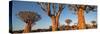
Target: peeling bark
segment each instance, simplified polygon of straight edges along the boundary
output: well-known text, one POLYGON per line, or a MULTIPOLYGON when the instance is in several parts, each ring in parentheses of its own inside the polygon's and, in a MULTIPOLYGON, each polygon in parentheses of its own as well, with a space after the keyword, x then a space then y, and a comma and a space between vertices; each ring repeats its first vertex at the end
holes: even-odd
POLYGON ((85 29, 85 23, 84 12, 83 8, 85 7, 81 6, 79 7, 81 8, 79 8, 77 13, 78 17, 78 29, 85 29))
POLYGON ((28 24, 27 22, 24 30, 23 33, 27 33, 31 31, 32 25, 32 21, 28 21, 28 24))
POLYGON ((56 23, 55 16, 53 16, 51 17, 52 25, 52 31, 56 31, 56 23))

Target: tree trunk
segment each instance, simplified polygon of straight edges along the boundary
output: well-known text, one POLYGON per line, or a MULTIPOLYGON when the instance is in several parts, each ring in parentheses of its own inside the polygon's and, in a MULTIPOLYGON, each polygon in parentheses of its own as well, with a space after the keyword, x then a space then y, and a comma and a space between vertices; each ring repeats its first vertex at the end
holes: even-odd
POLYGON ((59 16, 53 16, 51 17, 52 23, 52 31, 57 31, 58 30, 59 20, 59 16))
POLYGON ((79 8, 77 13, 78 17, 78 29, 85 29, 85 23, 84 12, 83 8, 85 8, 81 6, 81 8, 79 8))
POLYGON ((26 23, 25 29, 24 29, 23 33, 27 33, 31 31, 32 23, 30 22, 31 23, 26 23))
POLYGON ((56 30, 58 30, 59 22, 59 16, 56 16, 56 30))
POLYGON ((56 23, 55 16, 51 16, 52 26, 52 31, 56 31, 56 23))

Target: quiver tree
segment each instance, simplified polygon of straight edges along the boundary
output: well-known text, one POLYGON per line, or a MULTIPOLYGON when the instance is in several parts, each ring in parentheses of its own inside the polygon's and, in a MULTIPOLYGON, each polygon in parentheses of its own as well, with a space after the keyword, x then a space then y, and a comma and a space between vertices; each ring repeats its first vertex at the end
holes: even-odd
POLYGON ((68 25, 73 21, 69 19, 66 19, 65 21, 67 24, 68 25))
POLYGON ((65 29, 68 30, 70 29, 70 25, 69 24, 73 21, 69 19, 66 19, 65 21, 67 25, 65 29))
POLYGON ((52 3, 36 3, 39 4, 39 5, 44 12, 51 18, 52 24, 52 31, 54 31, 58 30, 59 20, 60 15, 64 8, 64 5, 62 4, 58 4, 54 3, 50 4, 52 3))
POLYGON ((68 6, 70 10, 74 10, 74 12, 78 17, 78 26, 77 24, 78 29, 85 29, 86 28, 85 21, 85 17, 84 16, 85 12, 88 13, 92 11, 93 12, 95 12, 97 10, 97 6, 91 5, 93 6, 87 5, 75 5, 73 4, 68 6))
POLYGON ((32 11, 34 12, 30 11, 21 11, 17 14, 20 18, 20 19, 26 23, 26 25, 23 32, 26 33, 31 31, 32 25, 36 24, 34 23, 41 19, 40 14, 39 16, 36 12, 32 11))
POLYGON ((97 28, 97 24, 96 21, 91 21, 92 25, 93 23, 92 28, 97 28))

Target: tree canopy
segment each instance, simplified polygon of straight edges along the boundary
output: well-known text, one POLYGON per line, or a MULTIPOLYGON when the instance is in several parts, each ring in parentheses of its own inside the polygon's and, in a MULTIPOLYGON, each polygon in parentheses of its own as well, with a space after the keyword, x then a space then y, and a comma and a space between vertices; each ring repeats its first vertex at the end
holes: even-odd
POLYGON ((68 5, 69 9, 75 11, 76 14, 80 7, 81 8, 86 12, 87 13, 89 13, 91 10, 93 12, 97 10, 97 6, 93 5, 83 5, 71 4, 72 5, 68 5), (84 8, 82 8, 82 7, 83 7, 84 8))
POLYGON ((72 20, 68 19, 67 18, 65 22, 68 24, 70 24, 71 21, 72 23, 72 20))
POLYGON ((27 20, 32 20, 32 22, 35 22, 41 19, 40 15, 33 11, 20 11, 18 14, 19 17, 25 22, 29 21, 27 20))

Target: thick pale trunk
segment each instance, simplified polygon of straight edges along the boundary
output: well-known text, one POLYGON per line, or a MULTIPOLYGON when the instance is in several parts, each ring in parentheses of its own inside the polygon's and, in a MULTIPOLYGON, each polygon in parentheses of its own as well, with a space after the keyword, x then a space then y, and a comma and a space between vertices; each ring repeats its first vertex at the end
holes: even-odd
POLYGON ((56 31, 56 23, 55 16, 53 16, 51 17, 52 25, 52 31, 56 31))
POLYGON ((25 29, 24 29, 23 33, 27 33, 31 31, 32 24, 30 23, 26 23, 25 29))
POLYGON ((52 31, 57 31, 58 29, 59 21, 59 17, 57 16, 53 16, 51 17, 52 23, 52 31))
POLYGON ((59 16, 56 16, 56 30, 58 30, 59 22, 59 16))
POLYGON ((51 14, 51 11, 50 6, 51 8, 50 4, 51 6, 50 2, 47 6, 47 11, 48 9, 47 13, 49 17, 50 16, 51 17, 52 25, 52 31, 57 31, 58 30, 59 18, 60 15, 63 9, 63 6, 59 4, 58 12, 56 14, 56 11, 53 3, 52 7, 53 5, 53 14, 51 14))
POLYGON ((78 15, 78 29, 85 29, 85 21, 84 14, 84 10, 81 8, 83 7, 79 8, 77 15, 78 15))

